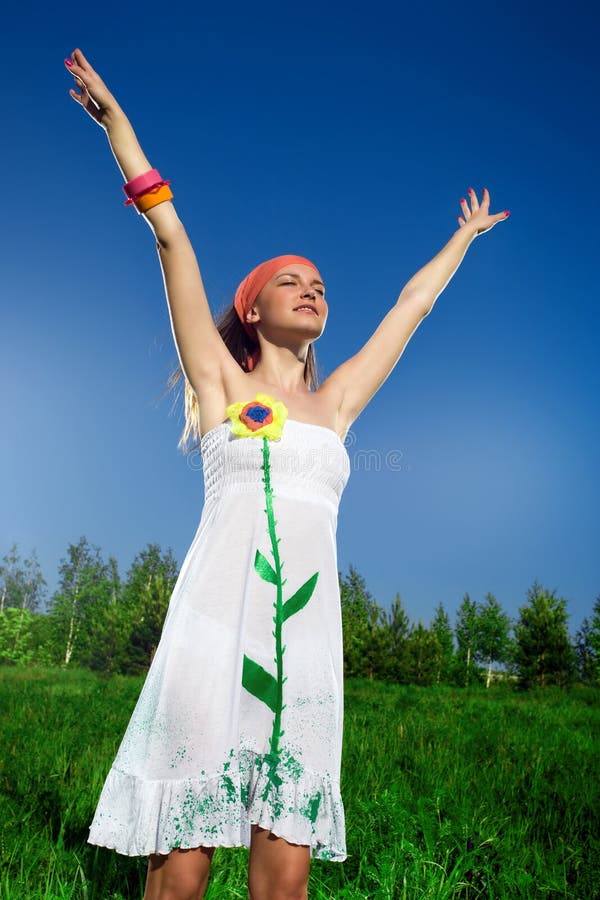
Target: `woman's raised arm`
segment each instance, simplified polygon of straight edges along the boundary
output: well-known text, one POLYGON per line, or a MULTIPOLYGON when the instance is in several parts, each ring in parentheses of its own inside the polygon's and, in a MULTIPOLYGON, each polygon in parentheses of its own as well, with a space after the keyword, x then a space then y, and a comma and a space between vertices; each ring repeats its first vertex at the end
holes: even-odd
MULTIPOLYGON (((155 236, 162 270, 174 339, 183 372, 197 394, 222 382, 222 367, 235 364, 214 323, 195 254, 183 225, 170 199, 153 207, 143 214, 155 236)), ((130 122, 115 98, 78 47, 65 62, 66 68, 71 72, 80 91, 71 88, 69 93, 106 133, 112 152, 125 180, 129 181, 152 168, 139 143, 130 122)))
POLYGON ((457 270, 474 238, 491 229, 495 224, 506 219, 510 211, 493 214, 489 213, 490 193, 484 188, 481 206, 474 191, 469 189, 471 208, 465 198, 461 199, 462 216, 458 216, 459 228, 437 255, 424 266, 407 282, 395 304, 360 350, 332 372, 322 386, 329 385, 341 399, 337 415, 347 428, 352 424, 393 370, 412 336, 422 321, 431 311, 437 299, 457 270))

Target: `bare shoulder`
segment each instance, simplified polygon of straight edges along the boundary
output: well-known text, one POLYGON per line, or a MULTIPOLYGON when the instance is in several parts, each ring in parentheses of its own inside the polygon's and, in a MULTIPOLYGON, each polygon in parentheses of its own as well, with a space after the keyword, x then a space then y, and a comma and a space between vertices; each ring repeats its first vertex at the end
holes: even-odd
POLYGON ((337 379, 329 375, 314 393, 320 409, 324 416, 324 421, 315 424, 324 424, 336 432, 343 442, 352 423, 343 410, 343 390, 337 379))
POLYGON ((204 378, 201 383, 193 385, 199 408, 201 436, 226 421, 226 408, 232 403, 242 400, 251 400, 258 392, 273 395, 287 406, 289 417, 299 421, 323 426, 334 431, 343 441, 352 422, 344 420, 341 410, 342 394, 335 381, 327 379, 314 391, 307 390, 305 394, 287 395, 280 391, 274 391, 273 387, 262 380, 258 374, 245 372, 231 355, 226 347, 220 356, 219 365, 215 367, 214 376, 204 378))

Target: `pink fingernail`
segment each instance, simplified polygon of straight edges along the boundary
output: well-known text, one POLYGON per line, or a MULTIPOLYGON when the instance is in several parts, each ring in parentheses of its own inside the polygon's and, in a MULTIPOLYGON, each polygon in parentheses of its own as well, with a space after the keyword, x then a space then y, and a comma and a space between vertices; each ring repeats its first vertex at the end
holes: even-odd
POLYGON ((70 67, 73 65, 72 61, 66 58, 65 59, 64 61, 66 65, 70 67))
POLYGON ((468 191, 471 195, 472 194, 474 193, 474 190, 471 188, 469 188, 468 191))
POLYGON ((506 210, 505 209, 504 214, 507 218, 510 214, 510 211, 509 210, 506 210))
POLYGON ((461 198, 460 201, 460 203, 466 202, 466 199, 465 198, 461 198))

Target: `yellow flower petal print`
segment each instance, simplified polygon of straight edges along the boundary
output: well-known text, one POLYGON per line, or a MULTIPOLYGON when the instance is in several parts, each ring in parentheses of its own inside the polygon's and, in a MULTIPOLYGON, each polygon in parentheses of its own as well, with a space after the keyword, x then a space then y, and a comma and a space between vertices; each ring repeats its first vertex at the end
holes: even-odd
POLYGON ((231 403, 226 409, 226 414, 231 420, 233 433, 240 437, 264 437, 270 440, 279 440, 288 414, 286 406, 269 395, 260 392, 255 395, 254 400, 231 403))

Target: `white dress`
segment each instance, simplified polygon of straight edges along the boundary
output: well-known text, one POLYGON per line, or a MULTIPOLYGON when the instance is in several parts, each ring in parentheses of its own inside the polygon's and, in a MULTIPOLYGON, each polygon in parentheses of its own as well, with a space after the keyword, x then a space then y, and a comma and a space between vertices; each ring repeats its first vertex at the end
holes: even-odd
POLYGON ((294 844, 310 845, 310 857, 339 861, 346 859, 344 808, 340 792, 343 715, 343 645, 336 540, 338 505, 351 471, 348 454, 339 436, 332 429, 287 418, 279 440, 238 437, 227 420, 205 434, 201 441, 205 495, 199 526, 182 566, 170 600, 161 639, 131 719, 105 783, 90 830, 89 842, 131 856, 168 853, 174 848, 249 846, 253 822, 294 844), (271 503, 267 498, 264 445, 269 447, 271 503))

